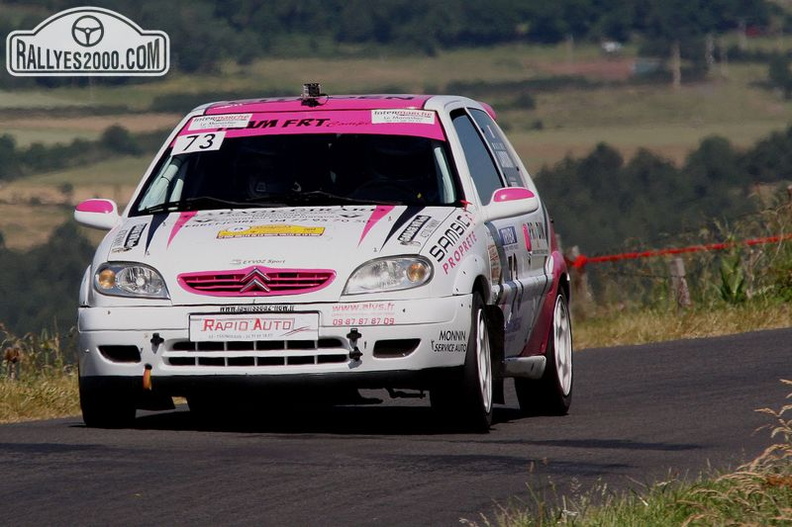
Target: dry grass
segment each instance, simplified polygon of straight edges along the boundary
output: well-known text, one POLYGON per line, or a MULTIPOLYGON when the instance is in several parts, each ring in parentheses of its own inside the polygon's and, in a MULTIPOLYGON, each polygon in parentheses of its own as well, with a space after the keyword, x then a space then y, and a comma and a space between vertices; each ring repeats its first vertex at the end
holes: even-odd
POLYGON ((31 379, 16 380, 0 379, 0 423, 9 423, 33 420, 56 418, 80 413, 76 373, 69 373, 60 375, 42 376, 31 379))
MULTIPOLYGON (((766 449, 759 457, 735 471, 717 478, 712 485, 697 489, 686 503, 696 510, 682 526, 695 525, 792 525, 792 419, 785 414, 792 413, 792 404, 786 404, 779 411, 767 408, 757 410, 770 416, 775 423, 767 427, 777 442, 766 449)), ((785 384, 792 387, 792 380, 781 380, 785 384)), ((792 398, 792 392, 786 398, 792 398)))
POLYGON ((792 306, 785 303, 757 301, 742 305, 714 307, 703 307, 680 312, 660 309, 620 311, 615 308, 601 308, 596 314, 586 317, 576 317, 574 328, 574 340, 576 350, 608 346, 638 344, 671 340, 709 337, 741 333, 749 331, 780 328, 792 326, 792 306))
POLYGON ((46 243, 56 228, 61 225, 71 217, 72 211, 56 205, 42 205, 34 207, 26 203, 16 204, 0 203, 0 230, 7 248, 15 250, 28 250, 46 243))
POLYGON ((9 365, 6 361, 2 362, 0 373, 0 423, 4 423, 60 417, 79 414, 79 400, 76 374, 73 362, 65 356, 63 338, 58 334, 45 331, 38 335, 29 333, 19 337, 10 332, 0 322, 0 351, 14 350, 18 352, 19 359, 16 364, 9 365))
POLYGON ((47 144, 62 143, 69 143, 74 139, 97 140, 108 127, 118 124, 133 133, 151 132, 171 128, 179 122, 181 115, 162 113, 150 113, 148 114, 131 114, 75 117, 56 117, 40 115, 29 117, 0 117, 0 128, 3 134, 10 134, 14 136, 18 146, 24 147, 34 142, 39 142, 47 144))

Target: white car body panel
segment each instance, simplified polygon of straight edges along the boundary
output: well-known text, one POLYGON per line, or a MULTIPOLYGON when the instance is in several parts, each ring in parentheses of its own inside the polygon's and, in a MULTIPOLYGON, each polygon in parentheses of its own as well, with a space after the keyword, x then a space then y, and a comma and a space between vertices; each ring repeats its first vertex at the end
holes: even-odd
MULTIPOLYGON (((409 373, 459 368, 464 364, 471 325, 471 307, 474 290, 483 297, 498 328, 501 374, 535 377, 541 372, 553 299, 567 279, 565 265, 553 241, 552 228, 544 204, 513 217, 491 218, 490 196, 480 196, 468 165, 465 146, 454 131, 453 112, 490 109, 469 99, 449 96, 353 96, 333 98, 326 107, 301 108, 295 98, 219 103, 202 106, 186 116, 166 140, 120 217, 113 202, 95 200, 78 206, 77 220, 92 226, 112 228, 98 248, 81 286, 78 322, 81 379, 141 379, 147 391, 165 385, 167 395, 188 395, 210 377, 261 381, 293 377, 301 381, 338 380, 369 386, 366 375, 377 374, 377 387, 432 389, 430 382, 409 373), (276 133, 274 126, 297 126, 302 111, 307 125, 338 119, 339 134, 354 134, 357 120, 371 114, 371 121, 359 125, 363 132, 408 135, 414 130, 446 145, 461 200, 453 204, 363 203, 235 207, 141 213, 139 201, 173 148, 182 149, 184 157, 200 153, 196 142, 214 133, 203 145, 214 150, 245 137, 276 133), (430 262, 434 272, 427 284, 408 289, 345 295, 346 282, 357 268, 373 259, 404 255, 430 262), (95 276, 108 263, 141 264, 158 272, 167 287, 167 296, 157 299, 101 293, 95 276), (262 340, 264 327, 301 325, 312 342, 295 345, 291 334, 262 340), (321 276, 322 283, 293 292, 271 290, 275 281, 293 277, 321 276), (243 289, 232 293, 198 287, 212 287, 234 273, 243 289), (218 339, 207 334, 218 327, 218 339), (432 131, 420 132, 428 122, 432 131), (231 127, 219 126, 226 118, 231 127)), ((513 147, 491 130, 502 159, 511 157, 516 175, 503 184, 539 194, 513 147)))

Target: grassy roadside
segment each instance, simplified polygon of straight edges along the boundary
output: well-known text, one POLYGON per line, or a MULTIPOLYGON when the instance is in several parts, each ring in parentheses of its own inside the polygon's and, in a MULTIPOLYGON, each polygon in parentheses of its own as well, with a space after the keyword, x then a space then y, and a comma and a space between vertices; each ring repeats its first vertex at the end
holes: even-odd
MULTIPOLYGON (((696 526, 792 526, 792 404, 787 404, 776 410, 768 408, 756 410, 767 415, 770 421, 765 430, 776 441, 756 458, 731 472, 702 474, 696 481, 684 482, 674 478, 656 483, 646 488, 619 493, 612 492, 604 484, 572 496, 551 496, 552 500, 538 495, 531 496, 534 502, 501 507, 494 518, 482 517, 477 520, 461 520, 470 527, 545 527, 561 525, 584 527, 637 526, 643 527, 696 526)), ((792 389, 792 380, 781 381, 792 389)), ((792 392, 786 398, 792 399, 792 392)))
POLYGON ((72 372, 58 372, 17 380, 10 380, 3 378, 0 382, 0 424, 33 420, 47 419, 80 414, 76 374, 72 372))
POLYGON ((792 306, 783 302, 758 299, 753 302, 735 305, 701 306, 682 312, 651 309, 640 309, 623 311, 610 307, 598 309, 596 313, 586 318, 577 317, 573 328, 575 349, 579 352, 589 348, 648 343, 682 339, 701 338, 741 333, 758 330, 782 328, 792 326, 792 306))
MULTIPOLYGON (((574 328, 575 351, 584 353, 589 348, 649 343, 670 340, 708 337, 792 326, 792 305, 758 300, 741 305, 697 308, 681 313, 668 310, 637 310, 624 312, 605 307, 584 319, 576 318, 574 328)), ((27 336, 21 342, 26 357, 18 380, 9 380, 4 370, 0 379, 0 424, 20 421, 44 419, 79 414, 79 407, 76 375, 73 367, 65 361, 57 344, 57 338, 39 338, 27 336), (43 352, 35 346, 48 350, 43 352)))

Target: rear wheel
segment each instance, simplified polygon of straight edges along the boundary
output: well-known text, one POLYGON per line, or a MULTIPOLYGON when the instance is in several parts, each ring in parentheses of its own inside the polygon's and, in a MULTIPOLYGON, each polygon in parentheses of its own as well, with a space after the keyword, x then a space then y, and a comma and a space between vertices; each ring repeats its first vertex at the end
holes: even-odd
POLYGON ((87 427, 95 428, 124 428, 133 425, 136 414, 136 405, 134 395, 127 387, 101 386, 96 386, 80 377, 79 384, 80 403, 83 419, 87 427))
POLYGON ((571 403, 573 378, 572 357, 573 352, 571 323, 567 298, 561 291, 556 298, 549 340, 545 356, 546 364, 543 376, 537 380, 521 378, 515 378, 515 387, 521 410, 525 415, 566 415, 571 403))
POLYGON ((471 312, 471 327, 467 343, 465 362, 462 375, 430 391, 431 406, 465 427, 475 431, 484 432, 488 431, 492 420, 493 394, 493 381, 492 358, 489 334, 483 301, 478 293, 473 294, 471 312))

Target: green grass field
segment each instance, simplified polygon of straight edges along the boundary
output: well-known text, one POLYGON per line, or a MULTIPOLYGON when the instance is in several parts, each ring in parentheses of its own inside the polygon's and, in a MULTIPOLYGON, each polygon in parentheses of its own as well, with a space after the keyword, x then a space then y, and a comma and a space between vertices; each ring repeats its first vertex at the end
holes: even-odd
MULTIPOLYGON (((56 227, 72 217, 72 206, 82 200, 94 197, 103 197, 116 200, 121 206, 126 203, 150 161, 148 157, 137 157, 125 156, 87 166, 37 175, 0 186, 0 229, 7 247, 23 250, 45 243, 56 227), (71 192, 64 192, 66 183, 72 186, 71 192)), ((105 233, 91 229, 84 229, 84 233, 97 243, 105 233)))

